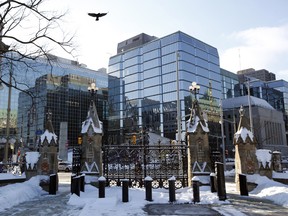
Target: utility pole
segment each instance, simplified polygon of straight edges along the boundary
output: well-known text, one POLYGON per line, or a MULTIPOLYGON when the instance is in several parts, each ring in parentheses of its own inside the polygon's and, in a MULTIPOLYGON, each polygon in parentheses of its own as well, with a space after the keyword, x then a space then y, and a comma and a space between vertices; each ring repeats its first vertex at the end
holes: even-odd
POLYGON ((181 113, 180 98, 179 85, 180 87, 179 78, 179 68, 178 61, 180 56, 178 51, 176 51, 176 80, 177 96, 177 132, 178 130, 177 137, 177 143, 180 144, 181 144, 181 131, 182 133, 181 126, 181 113))

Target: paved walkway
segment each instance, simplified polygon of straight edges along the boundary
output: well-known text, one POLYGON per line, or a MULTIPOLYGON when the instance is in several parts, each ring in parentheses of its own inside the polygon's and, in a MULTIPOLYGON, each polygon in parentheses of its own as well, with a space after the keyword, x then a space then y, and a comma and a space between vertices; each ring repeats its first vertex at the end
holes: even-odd
POLYGON ((70 189, 70 185, 59 185, 59 192, 57 192, 57 195, 45 195, 30 201, 24 202, 18 205, 11 208, 7 209, 7 211, 3 212, 0 213, 1 216, 51 216, 78 216, 79 214, 79 210, 81 210, 74 206, 68 206, 67 203, 69 199, 70 189))
POLYGON ((277 205, 270 201, 265 199, 259 199, 254 197, 248 196, 242 196, 234 194, 227 194, 227 200, 231 203, 227 204, 216 205, 188 204, 149 204, 145 206, 144 211, 149 215, 182 215, 215 216, 219 216, 223 215, 228 216, 277 216, 288 216, 288 209, 281 206, 277 205))

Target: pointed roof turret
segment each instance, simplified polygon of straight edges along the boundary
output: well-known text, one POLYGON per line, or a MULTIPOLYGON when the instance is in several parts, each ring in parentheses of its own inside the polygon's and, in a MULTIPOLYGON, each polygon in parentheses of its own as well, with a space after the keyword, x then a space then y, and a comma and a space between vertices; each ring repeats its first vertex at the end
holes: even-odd
POLYGON ((103 124, 99 119, 95 104, 93 101, 92 101, 89 108, 88 114, 86 119, 82 124, 82 128, 81 132, 82 134, 87 133, 89 128, 91 127, 94 133, 101 134, 103 133, 103 124))
POLYGON ((209 132, 208 124, 208 120, 207 115, 204 111, 203 113, 199 105, 197 98, 196 97, 198 91, 199 93, 200 86, 196 84, 198 83, 193 82, 191 86, 190 85, 189 90, 195 94, 195 100, 193 101, 192 106, 190 117, 186 124, 188 133, 192 133, 196 132, 197 129, 200 124, 202 130, 207 133, 209 132))
POLYGON ((95 84, 96 83, 91 83, 91 86, 88 87, 88 91, 91 92, 91 101, 86 120, 82 123, 82 128, 81 132, 82 134, 87 133, 89 129, 92 130, 93 133, 102 134, 103 132, 103 125, 101 121, 99 119, 95 104, 93 98, 96 93, 97 93, 98 89, 95 84))
POLYGON ((254 140, 254 136, 253 133, 247 128, 250 128, 248 120, 245 116, 245 112, 243 108, 243 106, 241 106, 239 110, 240 118, 240 119, 237 131, 234 135, 236 142, 239 142, 240 137, 244 143, 245 142, 246 142, 248 138, 252 141, 254 140))
POLYGON ((55 144, 53 145, 57 144, 57 136, 54 132, 54 129, 52 123, 52 114, 50 110, 48 110, 47 115, 47 120, 46 124, 45 131, 41 136, 40 139, 41 137, 41 144, 43 144, 46 139, 48 143, 49 145, 51 144, 55 144))

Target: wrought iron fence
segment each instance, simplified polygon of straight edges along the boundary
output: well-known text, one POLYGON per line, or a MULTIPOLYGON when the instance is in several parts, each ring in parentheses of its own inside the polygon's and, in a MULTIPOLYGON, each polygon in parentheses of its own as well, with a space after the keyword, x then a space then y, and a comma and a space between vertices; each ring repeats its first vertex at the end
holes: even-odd
POLYGON ((128 179, 131 187, 143 187, 145 177, 150 176, 153 180, 152 184, 153 188, 157 188, 161 187, 168 188, 168 179, 173 176, 176 178, 175 184, 176 188, 187 186, 188 177, 187 174, 187 144, 174 144, 138 145, 128 144, 126 145, 111 145, 103 147, 103 153, 104 175, 110 186, 119 185, 121 184, 121 179, 128 179))

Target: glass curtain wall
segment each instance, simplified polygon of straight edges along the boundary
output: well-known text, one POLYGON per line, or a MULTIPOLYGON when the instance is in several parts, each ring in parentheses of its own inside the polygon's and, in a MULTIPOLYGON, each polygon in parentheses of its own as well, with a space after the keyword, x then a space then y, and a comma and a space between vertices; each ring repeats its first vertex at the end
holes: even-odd
MULTIPOLYGON (((177 128, 177 91, 176 87, 177 73, 177 63, 178 61, 179 87, 182 138, 184 141, 185 127, 185 121, 190 113, 191 103, 192 98, 189 91, 189 87, 194 80, 201 86, 198 98, 203 109, 208 111, 212 116, 209 120, 216 122, 219 108, 219 100, 221 96, 221 78, 219 64, 219 59, 217 49, 190 36, 182 32, 177 32, 162 38, 157 39, 136 48, 128 50, 110 58, 109 65, 109 82, 108 86, 109 90, 109 132, 110 143, 123 143, 124 134, 138 132, 143 128, 160 135, 174 140, 177 128), (177 61, 177 53, 179 57, 177 61)), ((215 131, 219 128, 219 116, 218 119, 218 124, 215 131)))

